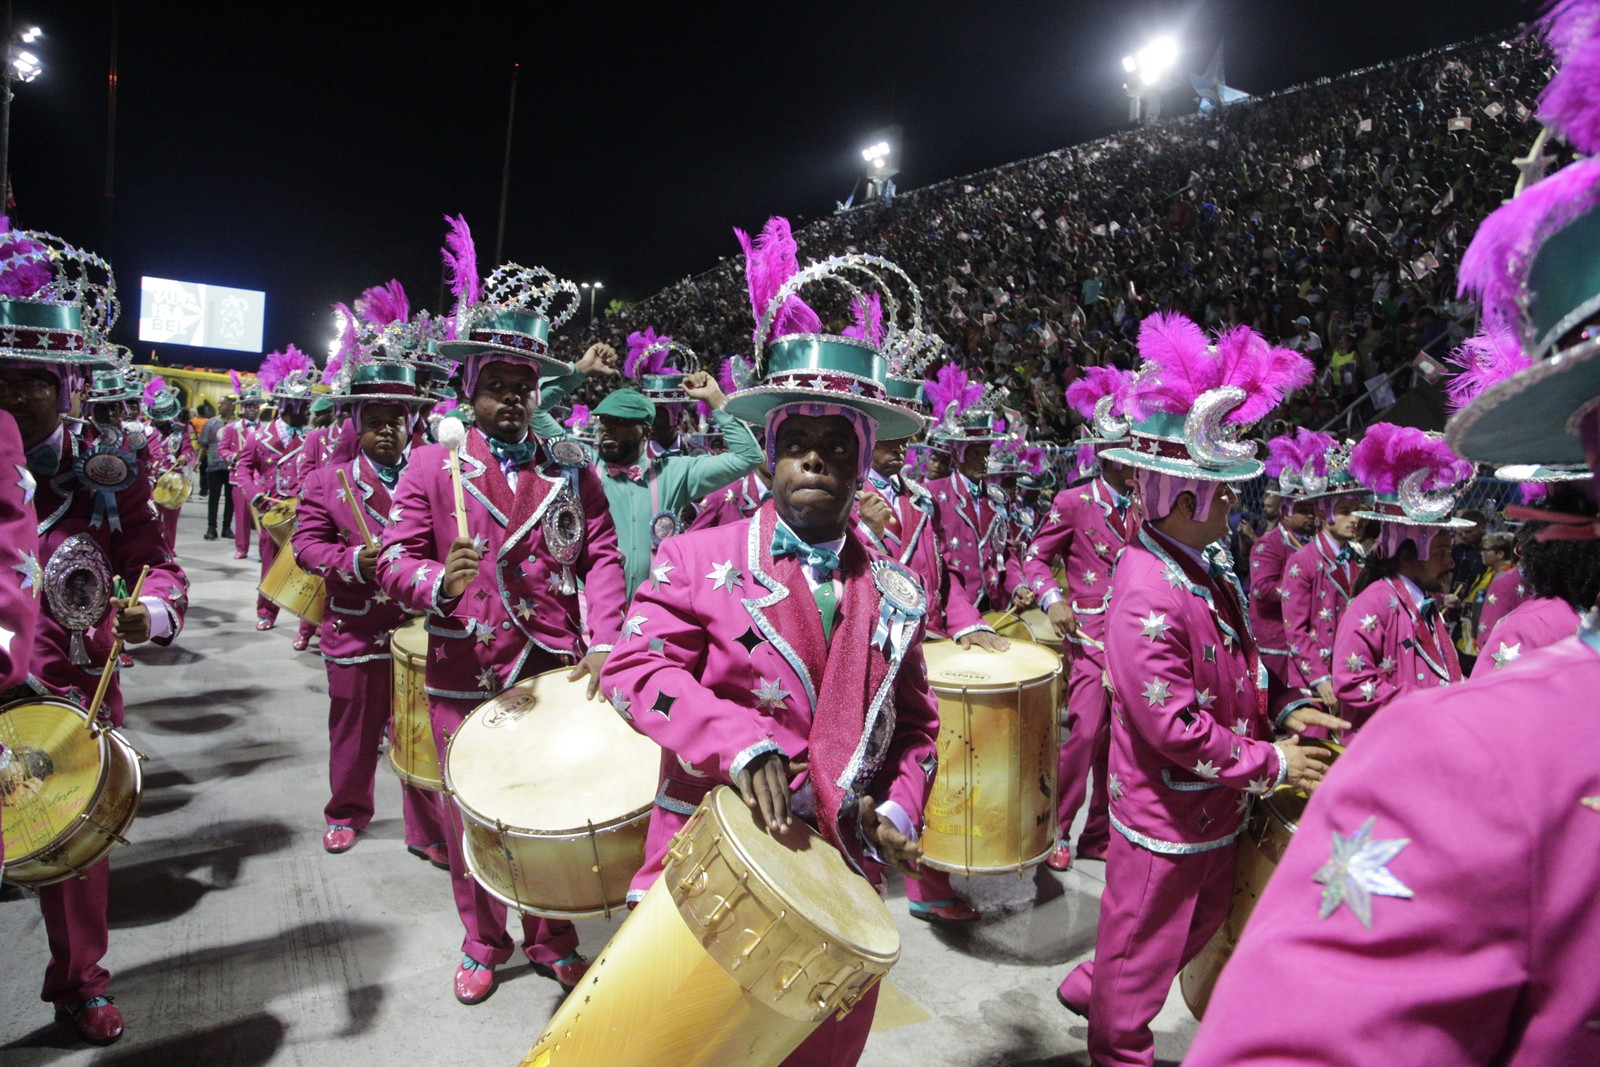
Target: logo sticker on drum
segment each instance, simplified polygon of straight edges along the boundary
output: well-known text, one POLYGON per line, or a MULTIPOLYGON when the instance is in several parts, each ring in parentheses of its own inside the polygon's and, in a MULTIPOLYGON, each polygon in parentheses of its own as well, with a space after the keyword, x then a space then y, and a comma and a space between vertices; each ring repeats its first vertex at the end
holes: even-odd
POLYGON ((507 694, 503 699, 496 702, 494 706, 486 710, 483 724, 488 728, 495 728, 511 724, 524 718, 536 700, 532 693, 524 693, 507 694))
POLYGON ((992 675, 986 672, 971 670, 954 669, 941 672, 941 678, 976 681, 986 681, 991 679, 992 675))

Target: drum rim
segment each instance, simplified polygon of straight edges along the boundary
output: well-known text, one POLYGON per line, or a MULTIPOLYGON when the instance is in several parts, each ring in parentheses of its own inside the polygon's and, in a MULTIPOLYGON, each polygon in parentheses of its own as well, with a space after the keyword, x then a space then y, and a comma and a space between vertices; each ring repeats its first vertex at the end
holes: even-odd
POLYGON ((555 908, 536 908, 506 895, 489 884, 481 875, 474 853, 466 844, 467 836, 464 829, 462 837, 462 855, 470 876, 483 891, 507 907, 523 915, 535 915, 540 917, 573 920, 578 919, 609 918, 616 912, 627 907, 626 892, 622 901, 595 909, 567 910, 555 908))
MULTIPOLYGON (((1023 639, 1024 643, 1040 650, 1054 659, 1054 669, 1040 674, 1030 675, 1011 682, 977 682, 973 684, 955 685, 935 680, 933 669, 928 669, 927 683, 930 689, 938 690, 977 692, 1009 691, 1022 689, 1031 684, 1048 682, 1061 676, 1064 662, 1062 654, 1048 646, 1031 640, 1023 639)), ((986 655, 1004 655, 992 653, 979 653, 986 655)), ((963 649, 962 654, 972 651, 963 649)))
MULTIPOLYGON (((137 800, 142 792, 142 768, 136 750, 113 728, 92 735, 99 747, 100 770, 92 793, 70 825, 53 836, 46 844, 29 852, 13 855, 8 848, 1 876, 27 863, 44 863, 34 857, 69 840, 82 830, 84 823, 83 815, 97 807, 104 796, 108 783, 107 769, 112 744, 116 743, 127 749, 134 772, 135 801, 133 815, 137 814, 137 800)), ((87 727, 90 720, 86 708, 62 697, 52 696, 38 696, 33 698, 21 698, 0 706, 0 718, 20 706, 48 704, 67 708, 77 713, 87 727)), ((13 884, 38 887, 76 876, 78 872, 69 869, 65 875, 48 881, 20 882, 13 884)))

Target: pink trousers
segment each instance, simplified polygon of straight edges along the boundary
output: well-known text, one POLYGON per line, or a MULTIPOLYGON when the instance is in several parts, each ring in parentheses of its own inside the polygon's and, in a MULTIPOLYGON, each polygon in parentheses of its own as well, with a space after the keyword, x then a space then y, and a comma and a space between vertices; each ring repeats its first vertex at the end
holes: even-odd
MULTIPOLYGON (((458 807, 446 797, 440 799, 446 821, 444 837, 447 847, 454 900, 465 929, 462 952, 481 964, 494 966, 509 960, 516 946, 506 930, 507 907, 486 892, 469 873, 463 853, 463 826, 458 807)), ((534 963, 551 964, 578 951, 578 934, 571 922, 526 915, 522 917, 523 950, 534 963)), ((440 754, 445 753, 449 739, 477 704, 430 696, 430 720, 440 754)))
MULTIPOLYGON (((329 723, 330 755, 329 767, 330 799, 324 810, 327 823, 365 830, 374 815, 375 778, 379 756, 379 746, 391 715, 392 691, 391 663, 387 658, 354 665, 326 664, 330 700, 329 723)), ((445 841, 440 795, 402 783, 402 798, 406 844, 420 848, 445 841)))
POLYGON ((881 982, 866 994, 843 1020, 831 1015, 792 1053, 783 1061, 780 1067, 854 1067, 859 1061, 869 1037, 881 986, 881 982))
POLYGON ((247 554, 253 529, 252 524, 252 515, 249 498, 244 488, 230 483, 228 489, 233 495, 234 506, 233 510, 234 522, 233 532, 237 554, 247 554))
POLYGON ((38 892, 51 958, 46 970, 41 999, 61 1007, 72 1008, 88 998, 105 995, 111 975, 100 963, 108 950, 109 932, 107 915, 109 876, 109 859, 103 859, 87 871, 84 876, 40 888, 38 892))
POLYGON ((1067 839, 1077 814, 1087 795, 1089 802, 1088 818, 1077 844, 1077 854, 1100 855, 1106 847, 1109 835, 1107 768, 1110 732, 1109 698, 1103 682, 1104 652, 1069 642, 1064 646, 1067 657, 1067 691, 1066 738, 1061 742, 1058 772, 1058 816, 1063 842, 1067 839))
POLYGON ((1087 1006, 1089 1054, 1095 1065, 1154 1065, 1154 1041, 1150 1025, 1160 1011, 1180 970, 1202 949, 1225 919, 1231 902, 1237 849, 1234 845, 1186 855, 1157 854, 1129 843, 1120 833, 1110 835, 1105 888, 1102 898, 1094 959, 1079 965, 1060 985, 1061 996, 1079 1007, 1087 1006))
MULTIPOLYGON (((266 530, 262 529, 258 536, 259 551, 261 564, 261 577, 263 581, 277 556, 278 548, 277 544, 266 530)), ((275 621, 279 612, 279 606, 258 591, 257 604, 257 617, 275 621)), ((245 514, 248 522, 248 510, 245 514)))
POLYGON ((176 536, 181 509, 164 509, 160 509, 168 549, 175 552, 176 536))

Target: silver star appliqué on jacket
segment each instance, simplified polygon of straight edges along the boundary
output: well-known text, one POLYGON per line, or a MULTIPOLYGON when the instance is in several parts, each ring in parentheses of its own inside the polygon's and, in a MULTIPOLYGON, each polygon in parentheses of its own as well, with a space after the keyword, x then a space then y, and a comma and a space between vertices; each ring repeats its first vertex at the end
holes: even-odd
POLYGON ((1372 840, 1376 817, 1372 816, 1353 834, 1348 836, 1332 831, 1333 845, 1331 858, 1313 875, 1313 880, 1323 885, 1318 917, 1326 920, 1343 904, 1348 906, 1365 928, 1372 929, 1372 895, 1410 899, 1414 893, 1389 871, 1387 865, 1411 842, 1409 838, 1372 840))

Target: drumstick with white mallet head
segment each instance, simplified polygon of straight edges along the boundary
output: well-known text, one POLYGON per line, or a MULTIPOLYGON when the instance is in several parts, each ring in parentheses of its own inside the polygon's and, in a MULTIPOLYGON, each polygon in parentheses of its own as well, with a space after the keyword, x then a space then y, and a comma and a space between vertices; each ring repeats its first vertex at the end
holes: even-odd
MULTIPOLYGON (((102 672, 99 683, 86 712, 90 731, 98 735, 99 729, 96 724, 97 713, 104 700, 124 646, 123 638, 116 636, 102 672)), ((127 600, 130 605, 138 604, 150 568, 145 564, 127 600)))
POLYGON ((461 538, 469 537, 461 479, 459 454, 467 436, 466 427, 460 419, 448 416, 440 420, 436 431, 439 443, 447 447, 447 462, 451 477, 454 507, 457 525, 457 535, 461 538))

